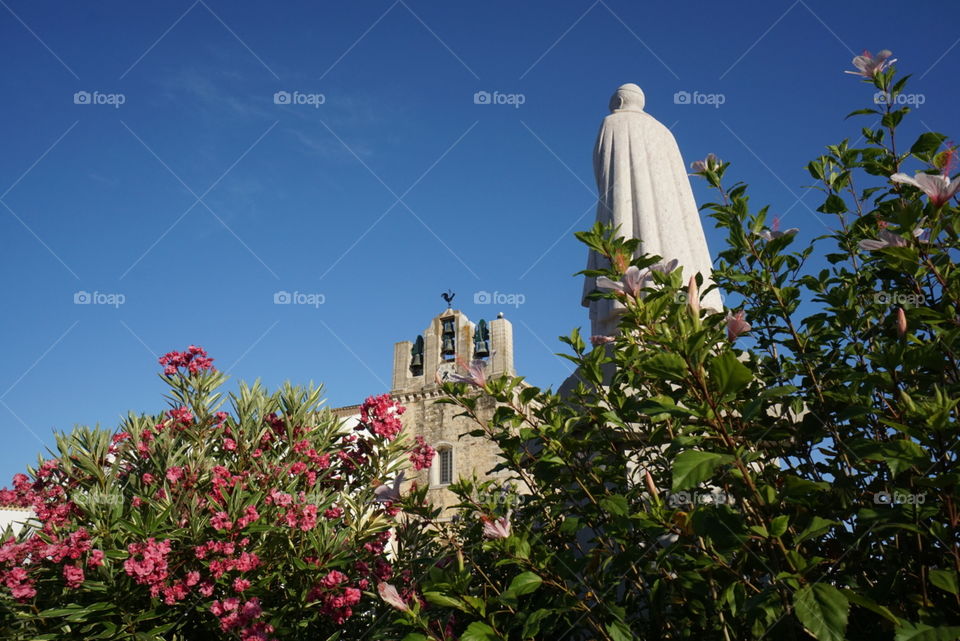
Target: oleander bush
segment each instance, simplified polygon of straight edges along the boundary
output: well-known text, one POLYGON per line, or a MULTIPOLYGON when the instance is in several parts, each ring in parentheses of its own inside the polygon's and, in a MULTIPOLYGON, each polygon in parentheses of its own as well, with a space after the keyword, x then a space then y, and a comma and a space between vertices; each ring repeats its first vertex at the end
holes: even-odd
POLYGON ((170 408, 159 415, 130 415, 116 432, 82 427, 58 436, 55 456, 39 462, 35 470, 15 476, 13 489, 0 491, 0 503, 31 507, 37 516, 33 526, 0 542, 0 637, 7 639, 335 639, 344 627, 366 632, 383 606, 375 587, 381 581, 405 582, 387 547, 399 510, 384 492, 385 480, 407 464, 408 444, 399 436, 401 407, 385 395, 366 399, 356 428, 348 428, 321 405, 321 389, 288 386, 270 395, 261 385, 245 386, 227 397, 217 391, 226 378, 199 347, 162 357, 170 408))

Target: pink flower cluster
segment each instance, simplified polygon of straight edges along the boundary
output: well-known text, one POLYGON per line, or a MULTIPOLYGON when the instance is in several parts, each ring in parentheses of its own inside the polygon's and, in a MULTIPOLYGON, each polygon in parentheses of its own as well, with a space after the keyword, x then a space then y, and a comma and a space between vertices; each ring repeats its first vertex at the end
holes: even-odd
POLYGON ((356 605, 361 599, 361 589, 346 585, 350 577, 337 570, 332 570, 315 586, 311 590, 306 597, 308 601, 320 600, 321 604, 321 612, 331 618, 335 624, 342 625, 352 614, 352 606, 356 605))
POLYGON ((168 576, 167 556, 170 552, 171 546, 169 539, 158 543, 151 537, 144 543, 133 543, 128 545, 129 558, 124 562, 124 569, 138 584, 149 586, 152 596, 158 596, 168 576))
POLYGON ((224 632, 239 628, 240 638, 244 641, 267 641, 274 630, 273 626, 261 621, 255 621, 261 616, 263 611, 258 598, 252 598, 242 603, 238 597, 231 597, 221 600, 214 600, 209 611, 219 618, 221 628, 224 632))
POLYGON ((413 465, 414 469, 421 470, 429 468, 432 464, 433 459, 437 451, 426 443, 424 437, 418 435, 416 438, 416 445, 411 451, 409 458, 413 465))
POLYGON ((194 556, 201 561, 209 559, 208 568, 214 579, 221 579, 227 572, 234 571, 243 573, 252 571, 262 564, 257 554, 248 552, 242 549, 249 545, 249 538, 243 538, 236 542, 230 541, 219 541, 211 540, 201 544, 194 549, 194 556), (235 553, 240 549, 239 555, 235 553))
POLYGON ((215 371, 213 364, 213 359, 208 357, 206 351, 202 348, 191 344, 186 351, 182 352, 172 351, 159 358, 159 364, 164 366, 164 374, 168 376, 176 375, 181 368, 186 370, 191 374, 195 374, 202 371, 215 371))
POLYGON ((403 427, 399 418, 406 408, 398 403, 388 394, 368 397, 360 407, 360 425, 358 429, 366 428, 389 441, 394 439, 403 427))
POLYGON ((298 528, 303 531, 309 531, 316 527, 318 511, 317 505, 305 501, 305 495, 302 491, 296 503, 293 496, 275 489, 266 497, 266 502, 285 509, 278 520, 294 530, 298 528))
POLYGON ((80 587, 84 582, 83 563, 79 560, 86 554, 86 564, 90 567, 103 566, 103 550, 91 550, 90 536, 83 527, 62 539, 54 536, 49 542, 38 536, 31 537, 22 543, 17 543, 15 538, 10 538, 0 546, 0 583, 8 587, 14 599, 23 602, 33 598, 38 593, 34 587, 34 580, 27 571, 37 566, 37 561, 58 564, 65 563, 61 572, 68 588, 75 589, 80 587))

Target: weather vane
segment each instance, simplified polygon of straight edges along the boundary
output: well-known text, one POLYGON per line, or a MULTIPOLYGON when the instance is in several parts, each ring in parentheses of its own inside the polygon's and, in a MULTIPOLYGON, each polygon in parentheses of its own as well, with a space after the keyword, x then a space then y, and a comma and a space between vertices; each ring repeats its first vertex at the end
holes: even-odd
POLYGON ((448 289, 447 292, 440 294, 447 304, 448 308, 452 306, 452 302, 456 294, 452 290, 448 289))

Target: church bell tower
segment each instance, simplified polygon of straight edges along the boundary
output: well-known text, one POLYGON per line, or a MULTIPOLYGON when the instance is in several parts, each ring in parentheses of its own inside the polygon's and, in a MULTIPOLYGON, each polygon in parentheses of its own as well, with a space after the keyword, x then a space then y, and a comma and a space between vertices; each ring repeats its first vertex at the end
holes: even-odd
MULTIPOLYGON (((394 351, 391 395, 408 409, 401 417, 405 432, 410 439, 420 436, 438 452, 430 468, 419 472, 408 471, 408 478, 416 480, 419 487, 429 486, 429 496, 432 504, 445 507, 456 504, 455 496, 446 488, 460 478, 490 479, 499 476, 491 472, 498 462, 496 446, 486 438, 469 436, 469 432, 478 429, 477 424, 467 417, 456 417, 461 412, 456 406, 434 402, 442 395, 438 381, 452 380, 453 374, 464 374, 462 364, 477 360, 484 361, 487 378, 514 374, 512 324, 501 314, 489 321, 479 319, 475 324, 461 311, 449 307, 432 319, 424 331, 413 339, 397 342, 394 351)), ((491 397, 479 397, 477 406, 478 414, 485 420, 492 417, 497 405, 491 397)))

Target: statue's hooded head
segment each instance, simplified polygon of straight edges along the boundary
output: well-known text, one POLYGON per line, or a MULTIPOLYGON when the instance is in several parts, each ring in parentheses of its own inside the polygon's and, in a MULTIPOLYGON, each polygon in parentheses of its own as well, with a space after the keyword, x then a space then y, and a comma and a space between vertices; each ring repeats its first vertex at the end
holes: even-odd
POLYGON ((645 97, 643 92, 639 86, 633 83, 628 83, 619 87, 611 99, 609 105, 611 112, 620 111, 637 111, 642 112, 645 105, 645 97))

